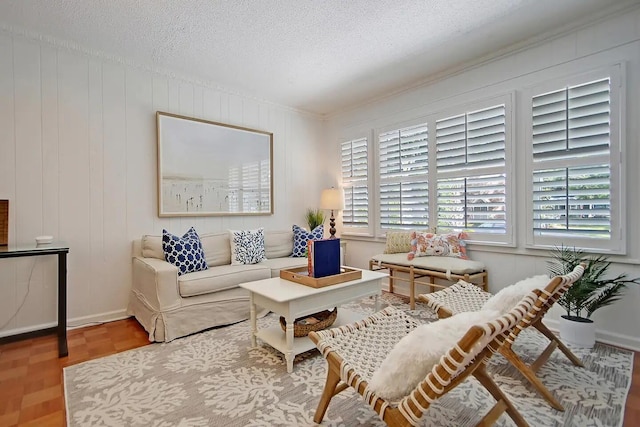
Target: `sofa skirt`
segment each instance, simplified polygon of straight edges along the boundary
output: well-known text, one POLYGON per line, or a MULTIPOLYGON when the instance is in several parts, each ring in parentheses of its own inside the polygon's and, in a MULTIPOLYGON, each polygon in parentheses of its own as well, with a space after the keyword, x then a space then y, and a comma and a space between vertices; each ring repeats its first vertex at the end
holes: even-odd
MULTIPOLYGON (((214 299, 209 298, 205 299, 195 297, 182 299, 186 303, 170 310, 162 311, 155 310, 145 299, 143 295, 133 290, 131 295, 127 313, 135 317, 149 334, 149 341, 166 342, 207 329, 218 326, 228 325, 249 319, 250 315, 249 297, 247 291, 239 288, 226 291, 217 292, 214 299)), ((259 309, 258 315, 262 317, 269 312, 259 309)))

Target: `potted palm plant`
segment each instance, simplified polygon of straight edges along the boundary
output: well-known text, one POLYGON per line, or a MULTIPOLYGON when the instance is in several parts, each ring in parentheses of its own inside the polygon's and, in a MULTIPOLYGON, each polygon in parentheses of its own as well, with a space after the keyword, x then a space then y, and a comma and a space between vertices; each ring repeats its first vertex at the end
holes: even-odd
POLYGON ((566 310, 566 314, 561 316, 560 323, 560 337, 567 342, 581 347, 592 348, 595 342, 595 326, 591 317, 596 310, 609 305, 619 300, 628 284, 639 283, 640 278, 629 279, 625 272, 612 278, 606 277, 611 263, 604 255, 594 255, 588 256, 580 249, 561 246, 554 249, 551 254, 553 259, 548 263, 551 276, 569 274, 579 263, 584 262, 586 266, 583 276, 573 284, 557 303, 566 310))
POLYGON ((309 227, 309 231, 313 231, 317 227, 325 222, 325 216, 324 212, 320 209, 313 209, 309 208, 306 212, 306 219, 309 227))

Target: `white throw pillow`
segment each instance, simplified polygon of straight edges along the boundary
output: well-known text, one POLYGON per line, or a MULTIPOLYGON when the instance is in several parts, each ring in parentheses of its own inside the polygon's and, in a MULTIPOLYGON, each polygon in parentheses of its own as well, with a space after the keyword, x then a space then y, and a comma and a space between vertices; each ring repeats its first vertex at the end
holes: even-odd
POLYGON ((503 314, 509 311, 526 295, 536 289, 544 289, 551 279, 546 275, 538 275, 524 279, 512 285, 505 287, 486 301, 481 310, 496 310, 503 314))
POLYGON ((415 388, 427 375, 439 361, 441 357, 461 339, 471 326, 485 323, 500 316, 499 312, 493 310, 489 311, 465 312, 440 320, 419 326, 400 340, 389 353, 385 359, 372 376, 369 385, 379 396, 389 400, 397 400, 405 396, 415 388))
POLYGON ((230 230, 231 261, 232 265, 251 264, 256 264, 266 259, 265 252, 264 228, 260 228, 253 230, 230 230))

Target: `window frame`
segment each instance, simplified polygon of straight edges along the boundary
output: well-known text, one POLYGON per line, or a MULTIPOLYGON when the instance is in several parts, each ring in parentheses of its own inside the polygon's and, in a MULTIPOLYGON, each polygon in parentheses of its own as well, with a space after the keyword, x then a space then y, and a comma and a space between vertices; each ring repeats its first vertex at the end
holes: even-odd
MULTIPOLYGON (((626 171, 625 158, 625 99, 626 81, 623 63, 619 63, 586 72, 550 79, 535 85, 528 86, 523 92, 523 109, 525 153, 525 168, 526 208, 526 228, 525 247, 532 249, 549 249, 561 245, 580 248, 586 251, 622 255, 626 255, 627 251, 626 235, 622 232, 626 227, 626 207, 625 200, 626 188, 625 175, 626 171), (587 236, 583 237, 568 235, 544 236, 538 235, 534 232, 533 203, 533 172, 544 168, 536 167, 533 156, 533 97, 565 88, 589 83, 604 78, 610 78, 610 96, 609 101, 610 109, 609 148, 611 237, 605 240, 587 236)), ((584 161, 577 160, 562 166, 569 168, 586 165, 584 161)))

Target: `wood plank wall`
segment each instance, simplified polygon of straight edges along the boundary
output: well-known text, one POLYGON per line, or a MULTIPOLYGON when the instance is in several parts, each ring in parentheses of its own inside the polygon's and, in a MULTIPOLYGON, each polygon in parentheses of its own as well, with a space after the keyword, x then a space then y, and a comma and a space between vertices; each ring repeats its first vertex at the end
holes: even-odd
MULTIPOLYGON (((13 34, 0 30, 0 199, 10 199, 9 235, 11 244, 33 242, 35 237, 46 233, 70 244, 68 312, 71 325, 123 316, 129 297, 131 242, 143 234, 160 233, 163 228, 181 234, 192 225, 200 232, 263 226, 268 229, 289 229, 293 223, 304 224, 304 209, 318 206, 321 189, 336 182, 324 182, 321 133, 323 122, 321 118, 210 84, 203 84, 187 77, 174 77, 91 52, 82 51, 58 42, 42 41, 39 37, 13 34), (157 217, 156 139, 155 114, 158 110, 274 132, 274 215, 254 217, 163 218, 157 217)), ((28 290, 29 294, 17 316, 0 333, 1 337, 55 322, 56 262, 46 258, 3 260, 0 264, 0 328, 21 304, 28 290)))

